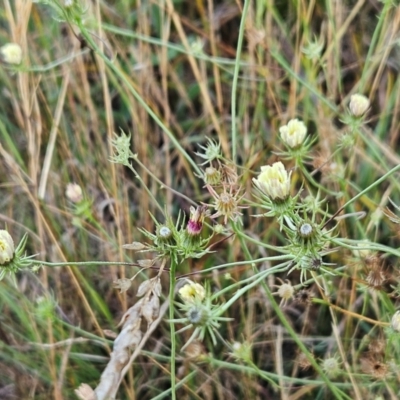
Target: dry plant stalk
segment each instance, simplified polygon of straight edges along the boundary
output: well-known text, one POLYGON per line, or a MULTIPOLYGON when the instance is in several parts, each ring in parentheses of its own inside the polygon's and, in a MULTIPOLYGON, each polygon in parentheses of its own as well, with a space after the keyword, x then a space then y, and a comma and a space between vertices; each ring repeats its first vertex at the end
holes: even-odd
POLYGON ((159 315, 160 311, 160 303, 159 298, 161 294, 161 286, 159 274, 158 276, 143 282, 139 287, 137 295, 143 297, 133 306, 128 309, 123 316, 119 325, 123 327, 114 342, 113 351, 110 356, 110 359, 106 367, 101 376, 100 382, 94 390, 86 384, 82 384, 75 392, 78 397, 82 400, 107 400, 114 399, 127 368, 133 360, 131 356, 131 350, 138 347, 141 342, 144 335, 153 327, 153 323, 159 315), (142 323, 143 317, 147 323, 146 332, 143 332, 142 323))

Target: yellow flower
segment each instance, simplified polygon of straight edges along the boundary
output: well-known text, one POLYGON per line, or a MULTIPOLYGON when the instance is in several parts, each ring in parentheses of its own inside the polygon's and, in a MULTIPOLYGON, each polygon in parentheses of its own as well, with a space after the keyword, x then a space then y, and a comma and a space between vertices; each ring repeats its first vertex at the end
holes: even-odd
POLYGON ((254 184, 265 194, 272 200, 285 200, 289 196, 290 186, 290 176, 285 169, 284 165, 280 162, 276 162, 271 166, 261 166, 261 172, 257 179, 253 178, 254 184))
POLYGON ((351 96, 349 106, 351 113, 356 117, 360 117, 365 114, 365 113, 368 109, 370 105, 370 102, 368 98, 363 95, 359 94, 355 94, 351 96))
POLYGON ((296 119, 291 119, 287 125, 283 126, 279 129, 282 139, 289 147, 294 148, 299 147, 303 142, 307 133, 307 129, 303 121, 296 119))
POLYGON ((185 302, 192 303, 196 300, 202 301, 205 297, 205 290, 203 286, 197 283, 190 281, 187 285, 183 286, 179 291, 179 293, 182 298, 185 302))
POLYGON ((17 65, 21 63, 22 59, 22 51, 21 47, 17 44, 13 43, 9 43, 7 44, 6 44, 0 48, 0 53, 3 60, 5 62, 9 64, 15 64, 17 65))
POLYGON ((8 264, 13 258, 15 249, 13 240, 9 233, 5 230, 0 230, 0 265, 8 264))

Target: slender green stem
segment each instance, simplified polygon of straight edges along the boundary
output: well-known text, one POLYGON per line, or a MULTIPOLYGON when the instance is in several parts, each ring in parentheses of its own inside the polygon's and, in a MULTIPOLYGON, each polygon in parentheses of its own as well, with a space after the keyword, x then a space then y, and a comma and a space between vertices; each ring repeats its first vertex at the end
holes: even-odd
POLYGON ((365 59, 364 64, 363 72, 360 80, 359 89, 362 93, 365 90, 366 82, 375 69, 371 67, 371 64, 377 61, 379 59, 375 56, 376 52, 376 48, 386 16, 389 11, 393 6, 393 2, 389 0, 384 1, 384 7, 381 12, 378 19, 378 23, 374 30, 373 35, 368 47, 368 53, 365 59))
MULTIPOLYGON (((307 348, 303 343, 289 323, 286 318, 279 306, 275 300, 273 295, 269 288, 265 283, 264 279, 260 281, 260 283, 264 290, 275 312, 282 324, 287 330, 289 334, 293 339, 302 351, 313 366, 316 371, 320 374, 322 379, 327 385, 330 389, 335 395, 337 399, 341 399, 345 398, 350 399, 348 396, 335 386, 335 384, 330 381, 310 352, 307 348)), ((251 259, 251 255, 249 251, 245 242, 241 240, 242 247, 245 253, 247 258, 251 259)), ((234 223, 232 227, 237 235, 239 233, 236 225, 234 223)))
POLYGON ((240 65, 240 60, 245 28, 246 18, 250 3, 250 0, 245 0, 243 10, 240 26, 237 46, 236 53, 234 73, 232 85, 231 102, 231 111, 232 125, 231 129, 232 141, 232 160, 236 165, 237 141, 237 136, 236 121, 237 87, 240 65))
MULTIPOLYGON (((184 385, 192 379, 198 372, 197 370, 191 372, 180 381, 177 383, 176 388, 178 388, 184 385)), ((170 392, 173 394, 174 392, 170 389, 168 390, 167 390, 157 396, 152 398, 152 400, 160 400, 168 396, 169 396, 170 392)))
POLYGON ((279 319, 282 324, 299 347, 301 351, 305 354, 307 358, 314 368, 320 375, 322 379, 330 389, 337 399, 352 399, 343 392, 328 378, 310 352, 291 326, 286 317, 275 300, 271 292, 267 286, 263 281, 262 285, 267 296, 275 312, 279 319))
POLYGON ((156 123, 164 132, 169 138, 176 148, 186 159, 190 163, 194 170, 198 175, 202 175, 200 169, 194 161, 180 144, 178 140, 162 121, 158 116, 144 100, 133 86, 130 81, 120 68, 117 67, 114 62, 104 55, 81 22, 78 26, 82 35, 95 53, 101 57, 105 63, 121 80, 126 86, 138 102, 146 111, 156 123))
POLYGON ((93 266, 102 265, 100 266, 109 265, 123 265, 127 266, 138 265, 137 263, 129 262, 121 262, 111 261, 113 262, 105 261, 95 261, 73 262, 48 262, 40 260, 33 260, 32 258, 31 263, 35 265, 43 265, 51 267, 70 266, 84 266, 95 265, 93 266))
POLYGON ((307 170, 304 166, 303 164, 299 164, 299 167, 304 176, 308 179, 309 183, 310 183, 321 191, 333 196, 337 197, 338 195, 338 193, 330 190, 325 187, 317 182, 307 170))
POLYGON ((353 197, 346 203, 340 208, 344 210, 347 206, 354 202, 361 197, 366 193, 373 188, 378 185, 395 172, 400 170, 400 164, 393 168, 385 174, 380 178, 378 179, 372 184, 353 197))
POLYGON ((169 311, 170 327, 171 349, 171 355, 170 359, 171 369, 171 399, 176 400, 176 375, 175 371, 176 357, 176 343, 175 332, 174 313, 175 284, 176 280, 175 278, 176 266, 176 262, 171 258, 170 275, 169 302, 169 311))
MULTIPOLYGON (((285 263, 278 265, 263 272, 259 278, 255 281, 247 285, 236 292, 224 305, 220 307, 220 315, 227 311, 232 304, 245 294, 245 293, 265 280, 265 278, 273 273, 275 274, 285 272, 288 268, 287 261, 285 263)), ((219 295, 221 294, 221 290, 218 294, 219 295)))
MULTIPOLYGON (((266 377, 277 381, 281 380, 292 384, 321 386, 326 383, 322 380, 315 380, 308 378, 300 378, 289 376, 283 375, 279 375, 271 372, 258 370, 253 368, 253 366, 248 366, 241 363, 232 363, 225 361, 218 360, 212 357, 206 357, 205 355, 204 359, 211 365, 216 367, 248 374, 256 374, 262 377, 266 377)), ((339 382, 335 382, 335 386, 351 389, 353 384, 347 382, 343 383, 339 382)), ((368 385, 372 385, 369 382, 368 385)))

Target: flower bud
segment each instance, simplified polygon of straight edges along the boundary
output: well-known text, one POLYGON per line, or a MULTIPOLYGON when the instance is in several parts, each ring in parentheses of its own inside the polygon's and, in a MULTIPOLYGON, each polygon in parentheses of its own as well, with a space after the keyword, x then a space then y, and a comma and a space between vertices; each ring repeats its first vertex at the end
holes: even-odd
POLYGON ((220 171, 213 167, 207 167, 205 170, 203 179, 205 183, 210 185, 214 186, 220 183, 221 179, 221 175, 220 171))
POLYGON ((200 234, 203 226, 203 222, 208 213, 207 212, 207 207, 205 206, 199 206, 201 207, 193 208, 195 207, 190 207, 190 218, 187 225, 187 231, 190 236, 196 236, 200 234))
POLYGON ((355 94, 351 96, 349 106, 351 112, 356 118, 363 116, 368 109, 370 105, 370 101, 369 100, 366 96, 359 94, 355 94))
POLYGON ((396 311, 391 320, 391 326, 394 331, 399 332, 400 332, 400 310, 396 311))
POLYGON ((296 148, 300 146, 303 142, 307 133, 307 129, 303 121, 297 119, 293 119, 288 122, 288 124, 279 128, 282 140, 291 148, 296 148))
POLYGON ((78 184, 74 183, 68 183, 66 189, 65 195, 70 201, 74 203, 78 203, 82 201, 83 197, 82 190, 80 186, 78 184))
POLYGON ((9 263, 13 258, 15 249, 13 240, 9 233, 5 230, 0 230, 0 265, 4 265, 9 263))
POLYGON ((257 179, 253 178, 254 184, 265 194, 272 200, 286 200, 289 195, 290 187, 290 176, 281 162, 277 162, 270 166, 261 166, 261 172, 257 179))
POLYGON ((339 360, 335 357, 330 357, 325 359, 324 359, 321 366, 323 370, 327 375, 328 377, 333 378, 337 376, 342 370, 339 360))
POLYGON ((10 43, 6 44, 0 48, 0 54, 3 61, 9 64, 13 64, 17 65, 21 63, 22 59, 22 51, 21 47, 17 44, 13 43, 10 43))

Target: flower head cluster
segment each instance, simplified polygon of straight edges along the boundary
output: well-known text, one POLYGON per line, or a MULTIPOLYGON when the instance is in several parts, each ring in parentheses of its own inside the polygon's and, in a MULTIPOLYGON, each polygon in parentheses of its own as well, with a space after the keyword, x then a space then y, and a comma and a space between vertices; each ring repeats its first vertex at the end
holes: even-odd
POLYGON ((158 258, 173 258, 177 264, 187 258, 197 258, 201 257, 208 252, 207 247, 212 235, 203 238, 200 234, 202 232, 203 222, 208 214, 206 206, 205 207, 191 208, 191 214, 188 224, 181 220, 181 214, 179 214, 176 223, 174 224, 171 217, 167 215, 165 222, 163 223, 158 222, 152 215, 152 217, 156 225, 156 233, 151 233, 144 229, 140 229, 142 233, 152 241, 152 244, 145 245, 145 249, 139 250, 142 252, 156 252, 158 258))
POLYGON ((296 148, 302 145, 307 133, 307 129, 303 121, 297 119, 293 119, 288 122, 288 124, 283 126, 279 129, 282 139, 285 144, 291 148, 296 148))
POLYGON ((224 184, 222 193, 218 193, 212 186, 208 185, 207 184, 207 188, 214 199, 214 207, 216 211, 210 218, 216 218, 220 216, 224 216, 224 223, 226 224, 229 219, 236 221, 242 214, 239 210, 246 207, 240 205, 240 201, 244 195, 240 195, 234 186, 230 186, 229 191, 224 184))
POLYGON ((274 202, 280 202, 284 201, 289 197, 290 191, 290 176, 291 174, 287 172, 284 166, 281 162, 277 162, 270 166, 261 166, 261 172, 257 178, 252 178, 255 185, 260 191, 274 202))

